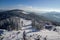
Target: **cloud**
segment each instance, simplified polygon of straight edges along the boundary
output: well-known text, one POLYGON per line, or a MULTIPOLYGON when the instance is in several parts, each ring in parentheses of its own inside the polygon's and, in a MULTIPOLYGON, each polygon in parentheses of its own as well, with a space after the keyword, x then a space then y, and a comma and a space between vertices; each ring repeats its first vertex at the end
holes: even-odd
POLYGON ((42 13, 46 12, 50 12, 53 11, 60 12, 60 9, 54 8, 41 8, 30 6, 19 4, 14 6, 3 8, 0 9, 21 9, 26 11, 37 12, 44 12, 42 13))
POLYGON ((38 12, 49 12, 53 11, 60 12, 60 9, 54 8, 41 8, 30 6, 22 5, 18 5, 18 9, 22 9, 27 11, 38 12))

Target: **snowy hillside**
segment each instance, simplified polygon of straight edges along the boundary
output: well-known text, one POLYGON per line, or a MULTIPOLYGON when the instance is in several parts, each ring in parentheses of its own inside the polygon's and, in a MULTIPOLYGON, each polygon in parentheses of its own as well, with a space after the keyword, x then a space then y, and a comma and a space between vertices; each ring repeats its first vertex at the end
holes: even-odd
MULTIPOLYGON (((7 31, 3 33, 1 37, 3 38, 1 39, 0 40, 24 40, 23 37, 23 33, 25 30, 26 38, 25 36, 26 40, 33 40, 38 39, 38 35, 40 40, 46 40, 44 39, 49 40, 60 40, 60 34, 57 32, 52 30, 50 31, 46 29, 45 29, 38 31, 36 29, 32 28, 31 24, 30 26, 31 22, 32 21, 28 20, 30 21, 21 19, 22 22, 23 20, 24 25, 25 26, 20 29, 22 30, 14 31, 16 30, 11 31, 7 31)), ((57 27, 57 29, 58 29, 58 28, 57 27)))
MULTIPOLYGON (((51 31, 45 29, 44 30, 41 30, 37 32, 32 32, 33 30, 32 29, 25 28, 25 32, 26 32, 26 38, 27 40, 30 40, 31 38, 32 37, 32 40, 35 40, 39 34, 41 40, 44 40, 45 37, 47 38, 47 40, 60 40, 60 34, 51 30, 51 31), (32 36, 30 37, 30 36, 32 36), (47 37, 46 36, 47 36, 47 37), (29 39, 30 38, 30 39, 29 39)), ((19 30, 19 31, 10 31, 10 32, 7 32, 3 34, 4 37, 3 40, 17 40, 18 38, 19 40, 23 40, 23 32, 24 30, 19 30)), ((24 28, 24 27, 23 27, 24 28)), ((30 28, 30 27, 29 28, 30 28)))

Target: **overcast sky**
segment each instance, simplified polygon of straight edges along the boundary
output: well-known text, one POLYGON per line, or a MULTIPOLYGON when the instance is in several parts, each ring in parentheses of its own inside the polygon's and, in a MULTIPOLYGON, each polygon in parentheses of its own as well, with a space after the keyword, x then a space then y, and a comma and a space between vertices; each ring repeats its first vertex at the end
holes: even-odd
POLYGON ((21 9, 31 11, 38 11, 36 12, 43 11, 55 11, 60 12, 60 0, 0 0, 0 9, 21 9))

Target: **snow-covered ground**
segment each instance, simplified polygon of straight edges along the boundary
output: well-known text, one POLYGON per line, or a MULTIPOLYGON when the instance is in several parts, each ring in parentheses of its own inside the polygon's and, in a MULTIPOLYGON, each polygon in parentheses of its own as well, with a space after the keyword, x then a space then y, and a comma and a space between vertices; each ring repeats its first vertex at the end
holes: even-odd
POLYGON ((60 26, 56 26, 57 32, 60 33, 60 26))
POLYGON ((47 38, 47 40, 60 40, 60 34, 54 31, 52 31, 52 30, 50 31, 45 29, 37 32, 32 32, 32 33, 27 34, 27 37, 28 35, 32 35, 33 36, 33 34, 36 35, 36 36, 34 36, 35 37, 39 35, 41 36, 42 39, 44 39, 45 37, 47 38), (46 36, 47 36, 47 37, 46 36))
MULTIPOLYGON (((19 30, 19 31, 9 31, 9 32, 6 32, 3 34, 4 37, 3 40, 17 40, 18 38, 19 40, 23 40, 23 31, 25 31, 26 32, 26 38, 27 38, 27 40, 33 40, 36 39, 38 35, 42 37, 40 37, 41 40, 44 40, 45 37, 47 38, 47 40, 60 40, 60 34, 58 32, 52 31, 53 30, 49 31, 49 30, 44 29, 37 32, 32 32, 32 29, 27 29, 25 28, 25 30, 19 30), (31 31, 31 32, 30 31, 31 31), (30 37, 31 36, 31 37, 30 37), (47 37, 46 36, 47 36, 47 37)), ((24 28, 24 27, 23 27, 24 28)), ((29 27, 30 28, 30 27, 29 27)))
POLYGON ((31 20, 27 20, 20 18, 20 21, 23 21, 23 25, 28 25, 32 23, 31 20))
MULTIPOLYGON (((24 25, 26 24, 26 25, 29 25, 25 27, 22 27, 21 30, 15 31, 14 29, 13 31, 7 31, 7 32, 4 32, 4 34, 2 34, 3 39, 2 40, 23 40, 23 33, 25 31, 26 32, 26 40, 34 40, 37 39, 37 36, 39 36, 40 37, 40 40, 44 40, 45 37, 47 40, 60 40, 60 34, 57 32, 52 30, 50 31, 46 29, 43 29, 44 30, 36 31, 36 29, 33 28, 33 29, 31 25, 28 24, 31 24, 31 21, 27 21, 28 20, 24 21, 25 24, 24 25), (26 23, 27 23, 27 24, 26 23), (33 31, 34 31, 34 32, 33 31)), ((58 29, 58 28, 57 28, 58 29)), ((60 31, 60 30, 59 30, 60 31)))

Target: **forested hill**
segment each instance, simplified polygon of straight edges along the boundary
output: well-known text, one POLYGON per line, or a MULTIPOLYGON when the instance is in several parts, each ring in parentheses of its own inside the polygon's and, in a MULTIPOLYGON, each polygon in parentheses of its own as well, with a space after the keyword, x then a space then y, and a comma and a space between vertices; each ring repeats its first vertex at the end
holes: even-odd
POLYGON ((0 12, 0 28, 5 28, 9 26, 9 24, 10 26, 12 22, 7 20, 7 19, 15 17, 23 18, 27 20, 32 20, 33 19, 38 22, 40 22, 40 20, 45 21, 49 21, 56 25, 60 25, 58 22, 54 22, 50 20, 49 20, 43 16, 39 15, 37 15, 33 12, 27 12, 23 10, 15 9, 13 10, 4 11, 0 12))

